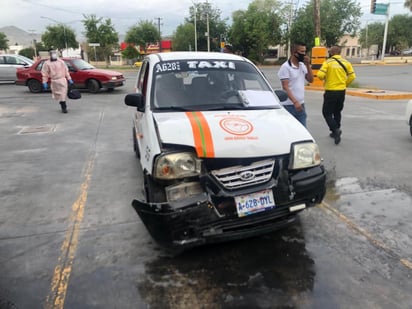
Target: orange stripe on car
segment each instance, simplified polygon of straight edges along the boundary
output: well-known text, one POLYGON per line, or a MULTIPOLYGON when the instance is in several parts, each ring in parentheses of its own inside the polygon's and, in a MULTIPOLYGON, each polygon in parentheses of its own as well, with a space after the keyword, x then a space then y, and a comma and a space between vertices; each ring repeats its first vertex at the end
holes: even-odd
POLYGON ((192 129, 195 145, 196 152, 199 157, 207 157, 211 158, 215 156, 212 135, 208 124, 206 119, 201 112, 186 112, 186 116, 187 116, 190 122, 192 129))

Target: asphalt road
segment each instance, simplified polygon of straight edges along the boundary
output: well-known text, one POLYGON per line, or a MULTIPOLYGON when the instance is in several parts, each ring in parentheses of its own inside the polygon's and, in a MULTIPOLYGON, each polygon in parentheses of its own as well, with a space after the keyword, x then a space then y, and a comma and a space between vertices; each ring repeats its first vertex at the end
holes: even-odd
MULTIPOLYGON (((405 102, 347 97, 344 113, 342 143, 335 146, 321 115, 322 92, 307 91, 308 128, 318 142, 328 175, 328 193, 323 203, 302 213, 298 222, 289 228, 257 238, 195 249, 177 257, 166 256, 152 240, 130 205, 131 200, 142 193, 137 164, 132 150, 131 123, 133 109, 125 106, 123 100, 126 93, 133 90, 134 73, 127 73, 127 86, 112 93, 103 92, 95 95, 84 92, 81 100, 68 102, 69 114, 62 114, 48 93, 33 95, 21 86, 0 85, 0 232, 0 308, 281 308, 412 308, 412 233, 409 227, 412 217, 412 193, 410 156, 412 149, 412 140, 404 118, 405 102)), ((392 74, 391 67, 384 67, 385 75, 392 74)))

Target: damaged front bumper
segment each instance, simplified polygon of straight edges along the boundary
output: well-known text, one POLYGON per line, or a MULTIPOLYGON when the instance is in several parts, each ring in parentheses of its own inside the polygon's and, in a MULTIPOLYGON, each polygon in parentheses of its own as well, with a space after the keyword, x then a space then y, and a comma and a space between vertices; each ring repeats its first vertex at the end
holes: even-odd
MULTIPOLYGON (((185 249, 209 243, 213 243, 246 238, 263 234, 285 227, 294 221, 297 213, 307 207, 311 207, 321 202, 325 194, 326 174, 322 165, 314 168, 287 176, 287 182, 274 179, 264 184, 241 190, 232 191, 222 190, 212 190, 177 202, 157 203, 150 203, 140 200, 134 200, 132 204, 151 235, 160 245, 170 248, 185 249), (272 191, 275 202, 275 206, 256 213, 240 217, 235 202, 235 196, 268 189, 272 191)), ((212 186, 206 180, 206 186, 212 186)))

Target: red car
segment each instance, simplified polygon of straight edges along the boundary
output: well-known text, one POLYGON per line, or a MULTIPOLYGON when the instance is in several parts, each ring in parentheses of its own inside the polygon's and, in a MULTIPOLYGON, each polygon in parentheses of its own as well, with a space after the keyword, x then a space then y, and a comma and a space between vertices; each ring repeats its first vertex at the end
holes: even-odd
MULTIPOLYGON (((110 70, 98 69, 87 62, 79 58, 64 58, 60 58, 65 62, 69 69, 70 74, 74 83, 75 88, 80 89, 87 89, 93 93, 99 92, 100 88, 105 88, 109 91, 113 91, 114 88, 122 86, 125 84, 125 78, 121 73, 110 70)), ((47 59, 40 59, 34 63, 31 67, 25 68, 18 68, 16 71, 17 79, 15 83, 17 85, 27 86, 32 93, 38 93, 42 91, 42 81, 41 70, 44 63, 47 59)))

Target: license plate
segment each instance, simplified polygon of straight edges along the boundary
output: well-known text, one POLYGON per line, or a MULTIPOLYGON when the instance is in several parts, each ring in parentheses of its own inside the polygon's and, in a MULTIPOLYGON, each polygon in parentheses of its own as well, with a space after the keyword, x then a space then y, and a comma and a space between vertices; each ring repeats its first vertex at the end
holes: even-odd
POLYGON ((275 204, 272 190, 266 190, 244 195, 235 197, 235 201, 237 209, 238 217, 242 217, 266 210, 273 209, 275 206, 275 204))

